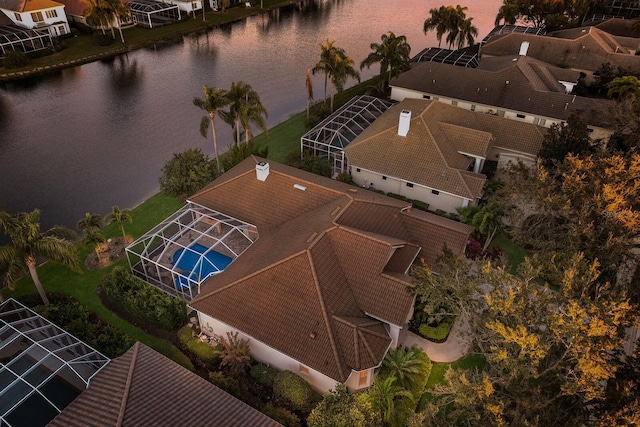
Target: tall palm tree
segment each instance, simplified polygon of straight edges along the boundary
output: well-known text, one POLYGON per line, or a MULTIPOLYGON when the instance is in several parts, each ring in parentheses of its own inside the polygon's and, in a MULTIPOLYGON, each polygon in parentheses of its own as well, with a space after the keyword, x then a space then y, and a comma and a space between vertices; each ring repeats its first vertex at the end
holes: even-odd
POLYGON ((88 228, 83 230, 84 237, 83 238, 82 243, 93 245, 96 256, 99 264, 102 265, 101 252, 99 249, 102 243, 106 242, 106 238, 101 230, 93 228, 88 228))
POLYGON ((499 25, 501 20, 503 20, 505 25, 508 24, 515 24, 519 15, 519 10, 518 5, 511 0, 505 0, 499 9, 494 22, 495 26, 499 25))
POLYGON ((335 61, 334 58, 337 54, 337 49, 339 49, 334 46, 336 41, 332 41, 327 38, 326 43, 324 44, 320 43, 319 46, 321 50, 320 61, 314 66, 312 70, 312 74, 314 75, 318 72, 324 73, 324 96, 325 102, 327 97, 327 86, 329 77, 333 72, 332 65, 335 61))
POLYGON ((84 231, 91 229, 98 229, 102 228, 103 224, 102 217, 98 214, 92 214, 87 212, 83 218, 77 222, 76 226, 79 230, 84 231))
POLYGON ((87 24, 91 26, 100 28, 103 34, 105 34, 105 30, 108 26, 108 9, 105 0, 86 0, 89 5, 83 12, 83 14, 86 18, 87 24))
POLYGON ((113 31, 113 21, 115 20, 120 35, 121 41, 124 45, 125 41, 124 36, 122 31, 121 22, 121 17, 130 15, 130 9, 123 4, 122 0, 105 0, 108 8, 110 9, 112 17, 111 24, 113 31))
POLYGON ((397 398, 406 397, 411 397, 411 393, 399 386, 395 385, 396 379, 393 375, 385 378, 378 376, 370 390, 367 393, 367 398, 369 401, 373 410, 380 414, 382 423, 380 424, 388 425, 394 420, 395 414, 395 402, 397 398))
POLYGON ((234 128, 236 135, 236 147, 239 143, 241 126, 245 132, 245 143, 249 143, 252 138, 251 123, 255 124, 266 133, 267 129, 264 118, 268 116, 266 109, 262 104, 258 93, 248 84, 240 81, 232 83, 231 88, 227 93, 227 97, 230 101, 229 106, 229 110, 221 112, 221 117, 234 128))
POLYGON ((452 22, 452 11, 454 10, 452 6, 444 6, 444 5, 437 8, 433 8, 429 10, 430 17, 424 21, 423 30, 426 35, 430 31, 435 30, 437 39, 440 47, 442 38, 452 27, 451 20, 452 22))
POLYGON ((314 96, 313 95, 313 88, 311 80, 311 69, 307 69, 305 82, 307 93, 307 107, 306 111, 307 111, 306 117, 308 121, 309 120, 310 112, 310 106, 314 96))
POLYGON ((123 236, 124 241, 126 244, 126 235, 124 227, 124 222, 126 221, 132 224, 133 220, 130 209, 120 209, 116 204, 112 209, 111 213, 105 216, 105 220, 110 224, 116 222, 119 226, 123 236))
POLYGON ((387 83, 400 72, 409 68, 411 46, 408 44, 404 35, 397 36, 391 31, 381 36, 381 43, 371 43, 370 47, 372 51, 368 55, 360 64, 360 71, 366 66, 368 68, 375 63, 380 63, 380 75, 387 83), (384 76, 388 71, 388 77, 384 76))
POLYGON ((8 236, 13 244, 0 247, 0 266, 6 267, 6 272, 3 283, 11 288, 15 286, 16 281, 28 272, 32 279, 45 305, 50 304, 37 273, 36 257, 40 256, 50 261, 58 262, 75 270, 79 270, 75 244, 76 234, 72 231, 63 227, 54 227, 45 232, 40 232, 40 210, 35 210, 29 213, 20 213, 13 215, 0 210, 0 227, 8 236))
POLYGON ((352 58, 346 55, 343 49, 338 49, 337 54, 333 58, 334 61, 331 65, 332 71, 330 75, 331 81, 331 103, 330 105, 332 113, 334 109, 334 93, 342 91, 346 82, 349 77, 353 78, 360 82, 360 76, 359 72, 355 70, 354 66, 355 64, 352 58))
POLYGON ((447 38, 450 43, 450 47, 456 45, 456 49, 461 49, 466 44, 470 46, 474 45, 475 39, 478 35, 478 29, 472 24, 473 18, 466 18, 468 19, 463 19, 459 22, 457 30, 449 34, 451 35, 455 34, 455 37, 447 38))
POLYGON ((220 170, 220 165, 218 153, 218 149, 215 122, 215 117, 216 113, 220 113, 224 107, 228 105, 230 102, 227 96, 227 91, 223 89, 219 89, 214 86, 209 86, 203 85, 204 99, 194 97, 193 104, 208 113, 202 117, 200 125, 200 133, 205 138, 210 125, 212 132, 216 162, 218 173, 220 170))
POLYGON ((618 99, 623 99, 627 97, 634 97, 640 95, 640 80, 636 76, 632 76, 628 76, 616 77, 608 84, 609 90, 607 94, 610 97, 617 95, 618 99))

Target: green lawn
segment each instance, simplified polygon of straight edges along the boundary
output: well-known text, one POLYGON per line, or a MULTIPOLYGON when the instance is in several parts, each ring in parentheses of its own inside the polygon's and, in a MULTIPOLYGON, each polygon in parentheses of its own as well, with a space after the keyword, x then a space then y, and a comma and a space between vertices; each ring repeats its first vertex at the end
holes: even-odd
POLYGON ((510 273, 515 274, 519 265, 524 261, 525 257, 529 255, 525 249, 512 242, 509 238, 502 234, 497 234, 494 238, 491 243, 490 247, 499 246, 510 267, 510 273))
POLYGON ((451 363, 433 363, 431 373, 426 386, 427 388, 431 389, 435 388, 436 385, 445 383, 444 375, 448 368, 461 369, 476 369, 482 370, 487 362, 482 355, 472 353, 467 355, 456 361, 451 363))
MULTIPOLYGON (((174 346, 168 341, 154 337, 144 332, 117 316, 102 305, 96 292, 96 288, 102 276, 110 271, 117 265, 126 266, 128 261, 124 258, 111 266, 98 270, 87 270, 83 264, 82 273, 77 273, 55 263, 46 263, 38 268, 38 272, 43 285, 48 292, 64 293, 73 297, 86 306, 90 310, 96 312, 100 318, 114 325, 136 340, 144 343, 186 367, 193 368, 189 360, 174 346)), ((178 200, 160 193, 132 210, 133 223, 124 225, 126 232, 134 238, 138 237, 182 206, 178 200)), ((30 277, 26 277, 19 281, 14 292, 6 289, 2 292, 5 298, 15 298, 36 293, 35 287, 30 277)), ((110 237, 120 236, 120 231, 117 224, 112 224, 104 228, 105 236, 110 237)), ((82 263, 92 248, 82 244, 79 248, 79 258, 82 263)))

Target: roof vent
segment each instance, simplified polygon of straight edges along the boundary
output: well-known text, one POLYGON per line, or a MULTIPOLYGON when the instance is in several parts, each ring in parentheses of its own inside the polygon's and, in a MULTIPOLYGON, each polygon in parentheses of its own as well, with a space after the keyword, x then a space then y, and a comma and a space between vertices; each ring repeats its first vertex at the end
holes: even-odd
POLYGON ((524 40, 521 44, 519 54, 521 56, 526 56, 529 46, 529 42, 525 41, 524 40))
POLYGON ((306 190, 306 187, 300 184, 294 184, 293 187, 299 190, 304 191, 306 190))
POLYGON ((410 127, 411 114, 411 110, 402 110, 399 117, 398 135, 401 136, 406 137, 410 127))
POLYGON ((268 177, 270 168, 269 167, 269 163, 265 162, 259 162, 256 166, 256 176, 259 181, 266 181, 267 177, 268 177))

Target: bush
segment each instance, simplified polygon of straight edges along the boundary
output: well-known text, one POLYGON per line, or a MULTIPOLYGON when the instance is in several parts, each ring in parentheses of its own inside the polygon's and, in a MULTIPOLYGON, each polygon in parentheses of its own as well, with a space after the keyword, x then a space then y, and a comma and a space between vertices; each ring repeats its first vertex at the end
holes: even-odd
POLYGON ((405 201, 412 204, 412 206, 419 210, 428 211, 429 205, 429 204, 419 200, 407 198, 407 197, 397 194, 389 192, 386 195, 393 198, 405 201))
POLYGON ((304 157, 302 160, 302 164, 300 168, 303 170, 327 177, 331 177, 332 173, 332 169, 330 161, 326 159, 323 159, 317 156, 310 155, 309 153, 305 153, 304 157))
POLYGON ((286 427, 301 427, 300 419, 294 414, 288 410, 284 408, 273 406, 270 402, 263 407, 262 412, 266 415, 285 426, 286 427))
POLYGON ((429 340, 436 342, 445 342, 450 332, 452 326, 456 318, 452 316, 448 316, 435 326, 431 326, 428 324, 422 324, 419 328, 420 335, 429 340))
POLYGON ((224 373, 217 371, 219 372, 211 372, 209 375, 209 380, 215 385, 221 389, 232 395, 236 397, 241 397, 241 392, 238 380, 234 378, 224 375, 224 373))
POLYGON ((177 153, 162 167, 162 174, 159 179, 160 189, 170 196, 184 199, 201 189, 213 180, 216 176, 216 167, 200 149, 188 149, 181 153, 177 153))
POLYGON ((109 274, 103 277, 101 281, 101 287, 111 302, 119 308, 146 323, 168 330, 174 330, 186 323, 186 303, 181 299, 172 297, 137 278, 121 267, 117 267, 109 274))
POLYGON ((16 51, 9 51, 5 53, 4 62, 4 67, 8 69, 13 69, 27 66, 30 62, 28 56, 24 52, 16 51))
POLYGON ((351 175, 347 173, 341 173, 337 175, 336 180, 347 184, 354 185, 355 185, 353 179, 351 175))
POLYGON ((115 327, 98 318, 96 314, 89 311, 85 306, 70 298, 66 303, 58 305, 52 304, 45 306, 38 306, 33 309, 49 320, 86 343, 95 348, 110 358, 118 357, 126 352, 133 344, 133 340, 128 336, 115 327))
POLYGON ((100 32, 95 32, 93 36, 95 41, 98 46, 107 46, 111 45, 114 41, 114 40, 111 36, 107 34, 103 34, 100 32))
POLYGON ((208 364, 218 365, 220 361, 218 354, 221 349, 216 348, 206 343, 202 342, 196 337, 194 337, 191 329, 188 324, 178 331, 178 338, 182 345, 188 349, 188 351, 195 355, 199 359, 208 364))
POLYGON ((315 393, 307 382, 299 376, 290 371, 281 371, 276 376, 274 380, 273 387, 274 395, 278 398, 283 400, 295 410, 303 412, 309 412, 313 403, 315 393))
POLYGON ((307 129, 311 129, 331 114, 330 106, 330 102, 328 101, 319 101, 312 105, 310 109, 309 119, 307 120, 305 117, 305 124, 307 129))
POLYGON ((276 377, 279 371, 266 365, 259 363, 252 366, 250 372, 250 376, 254 379, 260 384, 267 387, 272 388, 276 377))

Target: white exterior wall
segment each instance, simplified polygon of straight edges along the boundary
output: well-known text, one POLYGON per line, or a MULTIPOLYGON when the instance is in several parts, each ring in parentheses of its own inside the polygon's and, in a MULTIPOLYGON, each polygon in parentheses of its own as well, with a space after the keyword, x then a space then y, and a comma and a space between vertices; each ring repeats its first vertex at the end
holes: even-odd
POLYGON ((177 5, 180 11, 190 12, 197 11, 202 9, 202 1, 200 0, 189 1, 171 0, 165 0, 165 2, 170 4, 177 5))
POLYGON ((60 4, 60 6, 39 10, 24 12, 20 13, 3 9, 2 10, 16 25, 31 29, 41 29, 46 30, 54 37, 70 33, 70 29, 64 9, 64 5, 60 4), (33 17, 39 12, 42 16, 42 21, 35 21, 33 17), (56 16, 52 17, 47 17, 47 11, 55 11, 56 16))
MULTIPOLYGON (((199 321, 203 332, 210 336, 217 335, 225 337, 227 332, 238 332, 238 337, 249 339, 250 353, 256 360, 280 370, 289 370, 299 375, 307 381, 315 391, 323 394, 336 387, 337 381, 309 367, 308 367, 308 374, 301 373, 300 368, 301 363, 262 342, 257 340, 243 332, 205 314, 198 312, 199 321)), ((357 386, 357 378, 355 383, 357 386)))
POLYGON ((372 183, 374 189, 390 192, 404 196, 408 198, 422 201, 429 204, 429 209, 434 211, 438 209, 451 213, 457 213, 457 209, 460 208, 475 205, 476 201, 467 199, 418 184, 414 183, 413 188, 407 187, 407 181, 399 178, 387 176, 384 180, 382 174, 365 169, 352 164, 350 165, 352 178, 356 184, 365 187, 369 187, 372 183), (438 195, 433 194, 432 190, 440 191, 438 195))
MULTIPOLYGON (((435 100, 460 107, 469 110, 484 113, 489 113, 499 115, 506 118, 533 124, 549 128, 554 124, 561 123, 562 120, 549 117, 537 116, 530 113, 512 110, 501 110, 497 107, 483 104, 473 104, 469 102, 427 93, 420 92, 404 88, 392 87, 391 95, 391 99, 397 101, 401 101, 406 98, 415 99, 428 99, 435 100)), ((592 126, 588 126, 592 130, 591 139, 608 139, 612 132, 605 129, 592 126)))
POLYGON ((366 370, 367 374, 367 382, 361 385, 359 383, 360 375, 360 371, 352 371, 345 383, 346 386, 349 391, 353 391, 370 387, 373 381, 374 377, 374 368, 366 370))

